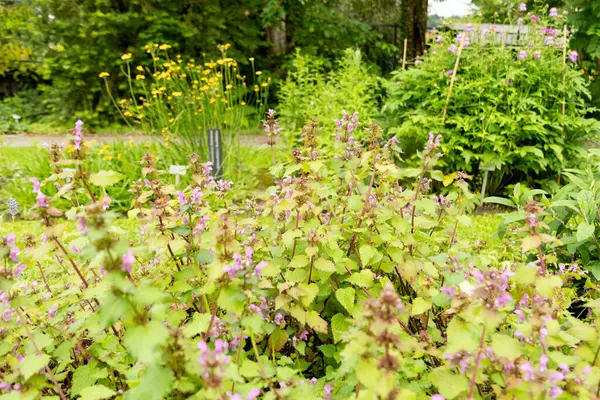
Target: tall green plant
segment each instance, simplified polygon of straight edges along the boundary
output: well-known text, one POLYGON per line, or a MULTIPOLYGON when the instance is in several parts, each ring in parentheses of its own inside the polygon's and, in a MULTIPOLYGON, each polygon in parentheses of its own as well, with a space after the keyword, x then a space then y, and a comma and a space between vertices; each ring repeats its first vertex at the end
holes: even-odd
POLYGON ((532 22, 528 25, 530 34, 519 36, 517 42, 506 45, 499 32, 466 33, 466 44, 459 62, 455 83, 448 104, 446 100, 454 68, 458 56, 459 38, 437 35, 433 36, 430 50, 423 63, 410 70, 397 72, 388 83, 389 97, 384 108, 384 117, 390 133, 398 136, 405 150, 410 154, 420 147, 419 139, 426 130, 439 131, 444 137, 444 152, 451 155, 444 160, 446 171, 461 170, 477 172, 481 164, 491 164, 498 168, 497 173, 504 175, 504 184, 530 179, 553 177, 563 168, 581 158, 584 140, 595 137, 598 132, 596 121, 584 119, 587 110, 585 101, 589 96, 587 82, 575 65, 576 55, 567 50, 568 58, 563 65, 562 23, 557 17, 551 17, 539 22, 540 17, 522 12, 522 17, 532 22), (442 115, 447 103, 447 116, 444 122, 442 115), (566 109, 563 117, 563 100, 566 109))
POLYGON ((302 55, 298 49, 292 68, 285 81, 281 84, 279 96, 280 102, 278 109, 283 125, 288 133, 296 133, 311 117, 329 123, 338 117, 340 110, 345 108, 350 112, 358 111, 364 124, 370 122, 376 114, 376 101, 377 79, 366 66, 362 60, 361 52, 357 50, 347 49, 343 57, 339 62, 337 68, 325 73, 322 63, 318 58, 302 55))

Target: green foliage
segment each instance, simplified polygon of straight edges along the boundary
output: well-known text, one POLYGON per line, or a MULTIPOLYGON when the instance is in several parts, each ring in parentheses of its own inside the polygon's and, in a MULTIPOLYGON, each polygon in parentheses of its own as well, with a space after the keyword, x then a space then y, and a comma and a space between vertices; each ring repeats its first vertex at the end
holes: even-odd
POLYGON ((297 136, 301 127, 312 117, 325 123, 329 123, 339 116, 339 110, 346 107, 349 112, 358 111, 363 123, 371 122, 376 113, 377 79, 369 70, 363 62, 360 51, 347 49, 337 68, 329 72, 324 72, 322 61, 317 58, 303 55, 298 51, 294 60, 292 69, 289 73, 285 81, 281 84, 279 96, 280 104, 278 110, 287 134, 297 136))
MULTIPOLYGON (((585 101, 589 94, 586 81, 572 63, 567 61, 564 79, 565 116, 562 115, 563 93, 563 50, 558 37, 554 39, 557 45, 545 45, 546 35, 543 30, 538 30, 528 43, 521 39, 516 47, 506 47, 501 44, 500 33, 491 32, 479 39, 471 34, 470 46, 465 46, 460 59, 456 79, 449 101, 445 121, 443 116, 454 67, 458 53, 459 41, 445 36, 441 42, 432 42, 430 50, 423 63, 408 71, 396 73, 388 85, 389 97, 384 109, 384 117, 390 134, 397 135, 406 153, 413 154, 421 145, 424 132, 431 131, 442 134, 445 157, 443 163, 445 171, 463 170, 477 174, 482 164, 488 164, 497 169, 491 176, 502 185, 523 181, 531 182, 556 176, 559 171, 581 160, 584 140, 597 137, 598 126, 596 121, 584 118, 587 111, 585 101), (447 49, 453 45, 453 51, 447 49)), ((560 23, 552 19, 546 23, 558 34, 560 23)))
MULTIPOLYGON (((36 230, 27 235, 1 235, 0 308, 3 318, 0 347, 3 388, 24 397, 102 399, 121 395, 126 399, 216 398, 237 396, 248 399, 303 398, 428 398, 438 393, 446 398, 545 397, 549 393, 562 393, 561 398, 594 399, 600 377, 600 367, 595 365, 599 334, 594 320, 600 315, 597 281, 581 274, 553 272, 557 267, 552 246, 559 241, 529 220, 512 231, 516 242, 500 248, 459 233, 473 223, 468 214, 476 200, 463 173, 444 177, 435 169, 441 156, 439 143, 432 137, 420 153, 421 165, 415 170, 397 168, 393 161, 398 149, 394 140, 382 141, 380 128, 372 123, 361 135, 367 138, 362 146, 339 128, 306 126, 303 147, 270 168, 275 184, 251 197, 240 196, 212 178, 196 154, 190 157, 191 182, 180 190, 170 183, 152 155, 143 155, 140 173, 102 172, 86 161, 87 151, 75 148, 59 153, 52 149, 50 174, 42 177, 30 218, 36 218, 45 235, 40 239, 36 230), (120 174, 135 180, 126 188, 133 192, 129 234, 118 227, 116 215, 94 194, 126 181, 120 174), (591 315, 571 316, 568 309, 574 301, 584 302, 591 315), (431 194, 430 179, 441 179, 447 188, 445 196, 431 194), (61 168, 72 164, 85 166, 68 182, 61 168), (318 139, 339 133, 340 139, 325 147, 318 139), (573 288, 583 282, 588 290, 576 299, 573 288), (64 189, 46 199, 56 182, 64 189), (71 204, 60 210, 60 198, 71 204)), ((515 192, 515 203, 543 193, 520 194, 520 185, 515 192)), ((542 215, 528 204, 527 212, 542 215)))

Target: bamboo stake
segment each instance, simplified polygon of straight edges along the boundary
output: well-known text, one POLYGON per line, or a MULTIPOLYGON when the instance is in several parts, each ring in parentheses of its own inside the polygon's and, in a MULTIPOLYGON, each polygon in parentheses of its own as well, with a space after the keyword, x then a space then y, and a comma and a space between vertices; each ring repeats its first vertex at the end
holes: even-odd
POLYGON ((565 113, 566 109, 566 66, 567 66, 566 62, 567 40, 567 26, 566 23, 563 27, 563 69, 562 90, 563 94, 562 107, 562 135, 564 136, 565 113))
POLYGON ((505 33, 507 32, 503 31, 501 35, 501 47, 504 48, 505 46, 505 33))
POLYGON ((406 59, 407 49, 407 40, 405 37, 404 42, 403 55, 402 66, 402 70, 405 70, 406 59))
POLYGON ((455 82, 458 68, 462 52, 464 45, 465 38, 467 34, 466 32, 463 32, 458 50, 457 58, 455 64, 449 87, 445 104, 443 111, 442 119, 442 123, 444 125, 447 113, 447 108, 451 97, 453 86, 455 82))

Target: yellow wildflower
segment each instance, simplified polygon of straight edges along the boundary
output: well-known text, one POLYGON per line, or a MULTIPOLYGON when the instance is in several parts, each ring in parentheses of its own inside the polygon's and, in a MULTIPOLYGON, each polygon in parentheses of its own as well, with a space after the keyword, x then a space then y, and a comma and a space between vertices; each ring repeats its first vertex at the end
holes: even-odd
POLYGON ((256 75, 258 75, 258 76, 262 74, 262 71, 256 71, 256 75))
POLYGON ((259 86, 258 85, 254 85, 254 91, 257 92, 259 91, 259 86))
POLYGON ((107 72, 101 72, 99 75, 100 78, 102 78, 110 76, 111 75, 107 72))
POLYGON ((250 62, 254 62, 255 58, 254 60, 254 57, 250 57, 249 60, 250 62))
POLYGON ((178 97, 182 96, 182 92, 174 92, 173 91, 172 96, 177 97, 178 97))
POLYGON ((139 74, 137 75, 136 76, 136 80, 144 80, 145 78, 145 76, 140 74, 139 74))
POLYGON ((123 112, 123 115, 127 117, 129 117, 133 116, 133 113, 127 110, 123 112))
POLYGON ((227 85, 226 86, 227 89, 232 89, 233 87, 233 85, 229 84, 227 85))
POLYGON ((108 161, 112 160, 113 156, 109 155, 107 155, 103 157, 103 159, 108 161))
POLYGON ((144 69, 141 65, 138 65, 136 68, 137 70, 141 72, 145 70, 144 69))
POLYGON ((137 119, 142 120, 144 117, 144 115, 142 114, 137 114, 136 117, 137 119))
POLYGON ((210 104, 214 104, 216 101, 216 100, 214 97, 209 100, 210 104))
POLYGON ((171 46, 167 44, 162 44, 159 46, 160 50, 167 50, 171 48, 171 46))
POLYGON ((132 58, 132 54, 130 53, 125 53, 127 54, 123 54, 121 57, 122 60, 128 60, 132 58))
POLYGON ((245 101, 241 101, 241 105, 244 106, 246 105, 246 102, 245 101))
POLYGON ((268 85, 268 83, 264 82, 260 85, 263 87, 267 87, 268 85))

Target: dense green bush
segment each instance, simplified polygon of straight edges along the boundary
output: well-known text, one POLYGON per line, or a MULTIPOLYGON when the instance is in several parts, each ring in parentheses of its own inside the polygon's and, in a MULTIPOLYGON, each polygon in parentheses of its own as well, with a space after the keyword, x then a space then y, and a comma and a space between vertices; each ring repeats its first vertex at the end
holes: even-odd
MULTIPOLYGON (((596 121, 583 118, 587 111, 585 102, 589 95, 587 83, 572 61, 567 61, 564 85, 566 106, 564 119, 562 115, 563 91, 563 49, 561 42, 560 22, 554 17, 540 23, 528 25, 534 33, 530 38, 522 36, 516 46, 503 46, 499 32, 466 33, 470 43, 462 53, 452 94, 448 105, 446 121, 443 121, 443 112, 454 66, 457 58, 459 41, 452 37, 433 35, 430 51, 422 64, 411 70, 396 73, 389 83, 389 98, 383 111, 390 134, 398 135, 404 150, 411 155, 420 147, 422 134, 430 130, 440 132, 444 138, 443 151, 448 154, 443 163, 446 171, 461 170, 477 172, 481 163, 491 164, 499 169, 494 174, 504 185, 521 181, 533 181, 556 176, 559 171, 581 159, 584 140, 596 138, 598 131, 596 121)), ((569 58, 577 57, 568 52, 569 58)))
POLYGON ((369 69, 362 60, 361 51, 347 49, 344 56, 339 62, 338 68, 328 72, 324 71, 320 59, 303 55, 298 51, 291 70, 285 80, 281 85, 279 96, 280 104, 278 108, 286 134, 297 138, 300 129, 311 117, 328 124, 339 116, 339 110, 345 107, 349 113, 358 112, 363 123, 367 124, 371 122, 377 111, 377 77, 371 74, 369 69))

